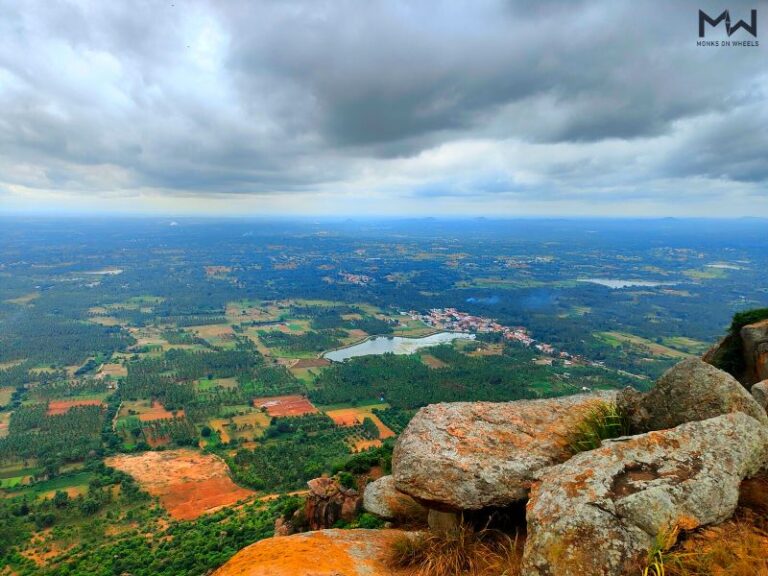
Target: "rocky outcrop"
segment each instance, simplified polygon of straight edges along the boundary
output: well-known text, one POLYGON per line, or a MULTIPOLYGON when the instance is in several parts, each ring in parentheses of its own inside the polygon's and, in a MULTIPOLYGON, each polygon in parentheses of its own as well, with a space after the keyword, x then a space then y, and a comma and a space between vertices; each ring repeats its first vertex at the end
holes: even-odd
POLYGON ((751 393, 756 402, 760 405, 765 409, 768 410, 768 379, 757 383, 753 385, 751 389, 751 393))
POLYGON ((741 479, 754 474, 768 463, 768 430, 753 418, 740 411, 703 421, 687 423, 676 428, 605 442, 601 448, 579 454, 563 464, 547 469, 533 488, 527 510, 528 532, 523 571, 524 576, 617 576, 640 573, 656 536, 676 526, 687 529, 722 521, 730 517, 737 505, 741 479))
POLYGON ((427 517, 427 509, 410 497, 396 489, 394 479, 390 474, 380 478, 368 484, 364 490, 363 505, 365 510, 382 518, 407 522, 414 522, 425 521, 427 517))
POLYGON ((768 379, 768 319, 763 321, 745 326, 740 330, 740 334, 744 357, 745 369, 744 378, 745 384, 750 385, 766 379, 768 379))
POLYGON ((541 469, 562 462, 570 456, 566 436, 589 410, 599 403, 614 400, 614 393, 603 393, 542 400, 531 400, 501 403, 477 402, 463 402, 434 404, 421 409, 399 437, 393 453, 393 475, 397 489, 435 508, 447 511, 480 509, 491 506, 504 506, 527 497, 530 485, 541 469))
POLYGON ((243 549, 215 572, 213 576, 396 576, 401 573, 385 565, 384 559, 390 545, 402 532, 391 530, 324 530, 262 540, 243 549))
POLYGON ((742 412, 751 416, 764 424, 768 425, 768 415, 743 386, 729 374, 697 358, 689 358, 676 365, 665 373, 648 393, 641 394, 631 389, 626 390, 619 394, 617 401, 620 409, 628 414, 632 429, 638 432, 671 428, 686 422, 698 421, 737 411, 742 412))
POLYGON ((340 520, 351 522, 356 518, 361 508, 362 500, 357 490, 345 488, 334 478, 321 477, 307 482, 309 489, 304 510, 307 525, 310 530, 319 530, 332 527, 340 520))

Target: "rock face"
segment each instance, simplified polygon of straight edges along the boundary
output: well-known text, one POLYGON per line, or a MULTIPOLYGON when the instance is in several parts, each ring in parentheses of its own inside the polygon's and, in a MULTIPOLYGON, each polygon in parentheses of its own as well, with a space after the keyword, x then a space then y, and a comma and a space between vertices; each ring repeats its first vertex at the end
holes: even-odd
POLYGON ((697 358, 689 358, 676 365, 665 373, 648 393, 642 395, 629 389, 620 393, 616 403, 629 415, 632 427, 636 431, 659 430, 671 428, 683 423, 703 420, 732 412, 740 411, 751 416, 764 424, 768 425, 768 416, 764 410, 738 381, 729 374, 697 358))
POLYGON ((383 558, 390 543, 403 532, 393 530, 328 530, 264 539, 243 549, 215 572, 213 576, 396 576, 401 573, 385 565, 383 558))
POLYGON ((591 408, 602 402, 613 401, 615 393, 602 393, 543 400, 529 400, 503 403, 465 402, 434 404, 421 409, 399 437, 393 453, 393 475, 397 489, 435 508, 447 511, 480 509, 491 506, 504 506, 527 497, 530 485, 541 469, 562 462, 570 456, 566 436, 591 408))
POLYGON ((745 369, 744 379, 746 384, 752 384, 763 380, 768 379, 768 320, 764 320, 750 325, 745 326, 741 329, 740 334, 742 340, 744 353, 745 369))
POLYGON ((307 483, 310 489, 305 506, 306 521, 310 530, 319 530, 332 527, 338 520, 351 521, 355 519, 360 509, 362 500, 356 490, 345 488, 336 480, 332 478, 315 478, 307 483))
POLYGON ((765 409, 768 410, 768 379, 757 383, 753 385, 751 389, 751 393, 756 402, 760 405, 765 409))
POLYGON ((410 497, 396 489, 394 479, 391 475, 382 477, 366 486, 363 498, 363 506, 365 510, 382 518, 406 521, 425 521, 427 516, 427 509, 410 497))
POLYGON ((687 423, 676 428, 605 442, 601 448, 579 454, 563 464, 547 469, 534 487, 527 508, 528 534, 523 569, 524 576, 617 576, 640 573, 656 535, 675 526, 688 529, 725 520, 733 513, 738 501, 740 480, 755 473, 768 462, 768 430, 747 414, 735 412, 704 421, 687 423))

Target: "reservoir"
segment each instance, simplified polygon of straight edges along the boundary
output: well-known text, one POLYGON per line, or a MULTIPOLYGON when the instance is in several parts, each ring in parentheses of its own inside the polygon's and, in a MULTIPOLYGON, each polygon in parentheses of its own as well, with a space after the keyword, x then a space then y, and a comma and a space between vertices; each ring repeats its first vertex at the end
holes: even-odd
POLYGON ((339 362, 349 358, 368 355, 378 355, 386 353, 401 354, 412 354, 420 349, 450 342, 457 339, 474 339, 476 335, 465 333, 442 332, 420 338, 410 338, 393 336, 378 336, 372 337, 358 344, 323 354, 323 357, 329 360, 339 362))
POLYGON ((597 284, 613 289, 619 289, 629 287, 653 287, 665 285, 671 285, 672 283, 657 282, 638 280, 612 279, 592 278, 586 278, 577 280, 580 282, 585 282, 597 284))

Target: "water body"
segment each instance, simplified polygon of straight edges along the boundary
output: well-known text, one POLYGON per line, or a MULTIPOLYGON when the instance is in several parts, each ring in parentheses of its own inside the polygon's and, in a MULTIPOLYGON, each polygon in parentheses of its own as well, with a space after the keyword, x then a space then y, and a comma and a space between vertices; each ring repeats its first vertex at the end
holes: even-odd
POLYGON ((602 285, 612 289, 619 289, 629 287, 654 287, 666 285, 671 285, 672 283, 657 282, 638 280, 614 279, 590 278, 586 278, 577 280, 580 282, 585 282, 602 285))
POLYGON ((457 339, 476 339, 474 334, 448 332, 442 332, 420 338, 413 338, 381 336, 372 337, 361 343, 323 354, 323 357, 329 360, 339 362, 349 358, 368 355, 378 355, 386 353, 403 354, 412 354, 422 348, 428 347, 451 342, 457 339))

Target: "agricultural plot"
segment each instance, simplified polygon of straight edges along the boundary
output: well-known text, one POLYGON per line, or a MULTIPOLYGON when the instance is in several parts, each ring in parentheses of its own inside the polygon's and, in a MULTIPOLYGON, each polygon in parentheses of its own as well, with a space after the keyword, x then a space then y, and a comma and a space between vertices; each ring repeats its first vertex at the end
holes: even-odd
POLYGON ((260 398, 254 399, 253 404, 256 408, 265 409, 268 415, 272 417, 291 416, 296 416, 308 414, 313 414, 318 412, 317 408, 305 397, 300 395, 288 395, 282 396, 260 398))
POLYGON ((103 402, 99 399, 92 399, 74 399, 52 400, 49 401, 48 406, 47 415, 51 416, 63 414, 69 411, 72 407, 79 406, 103 406, 103 402))
POLYGON ((611 346, 627 345, 637 348, 652 356, 672 358, 684 358, 690 355, 686 353, 635 335, 618 332, 602 332, 595 335, 600 339, 611 346))
POLYGON ((249 407, 244 413, 225 418, 214 418, 209 421, 210 428, 216 431, 221 441, 225 443, 235 440, 241 439, 248 441, 261 436, 269 425, 271 417, 264 413, 249 407))
POLYGON ((158 452, 147 452, 137 455, 118 455, 106 459, 104 463, 132 476, 148 493, 159 498, 162 505, 175 520, 190 520, 216 510, 251 498, 255 492, 236 485, 229 476, 229 470, 224 461, 212 454, 205 454, 189 449, 181 449, 158 452))
POLYGON ((127 376, 127 368, 123 364, 117 363, 107 363, 102 365, 96 375, 97 378, 122 378, 127 376))
POLYGON ((231 325, 227 324, 208 324, 210 325, 188 326, 184 330, 193 335, 201 338, 213 345, 226 348, 229 347, 234 347, 235 341, 234 332, 231 325))
POLYGON ((379 438, 384 439, 395 436, 395 433, 386 426, 378 417, 373 410, 380 410, 388 408, 388 404, 375 404, 361 407, 339 408, 325 412, 334 422, 338 426, 357 426, 362 424, 365 418, 370 418, 376 425, 379 432, 379 438))
POLYGON ((12 395, 15 389, 15 388, 8 386, 2 386, 0 389, 0 407, 6 406, 10 403, 12 395))
POLYGON ((8 435, 8 427, 10 422, 11 412, 0 412, 0 439, 8 435))
POLYGON ((143 422, 184 416, 184 411, 180 410, 173 412, 166 410, 161 403, 156 400, 152 401, 142 400, 135 401, 125 400, 118 415, 118 419, 134 416, 143 422))

